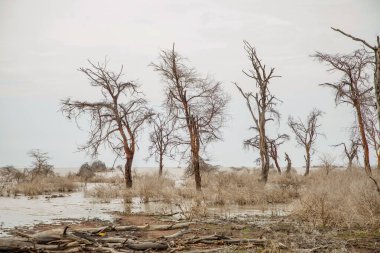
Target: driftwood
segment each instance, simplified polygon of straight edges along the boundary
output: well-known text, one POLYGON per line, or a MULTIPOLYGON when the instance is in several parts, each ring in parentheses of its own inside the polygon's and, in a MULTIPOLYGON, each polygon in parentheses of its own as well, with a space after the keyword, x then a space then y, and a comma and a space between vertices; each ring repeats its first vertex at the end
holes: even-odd
POLYGON ((216 234, 198 237, 197 236, 185 237, 184 235, 197 231, 189 227, 195 222, 182 222, 184 223, 162 224, 138 226, 133 225, 125 226, 107 226, 96 228, 84 228, 72 229, 68 226, 63 228, 47 230, 33 234, 28 234, 18 231, 13 232, 19 237, 5 238, 0 238, 0 252, 94 252, 108 252, 112 253, 156 250, 160 250, 172 252, 185 249, 189 250, 193 247, 197 248, 197 244, 201 244, 203 248, 205 244, 214 245, 224 245, 224 248, 210 249, 202 249, 188 252, 218 252, 226 250, 232 247, 240 247, 244 245, 247 247, 260 246, 264 246, 267 241, 259 239, 249 239, 233 238, 223 235, 216 234), (144 241, 134 236, 134 231, 168 231, 175 230, 174 233, 156 238, 152 238, 144 241))
POLYGON ((169 247, 167 243, 162 242, 138 242, 131 240, 126 240, 128 241, 124 244, 129 248, 135 250, 147 250, 151 249, 158 250, 164 250, 168 248, 169 247))
POLYGON ((18 252, 24 250, 22 249, 26 249, 33 248, 33 243, 22 238, 12 238, 11 240, 8 238, 0 238, 0 252, 18 252))

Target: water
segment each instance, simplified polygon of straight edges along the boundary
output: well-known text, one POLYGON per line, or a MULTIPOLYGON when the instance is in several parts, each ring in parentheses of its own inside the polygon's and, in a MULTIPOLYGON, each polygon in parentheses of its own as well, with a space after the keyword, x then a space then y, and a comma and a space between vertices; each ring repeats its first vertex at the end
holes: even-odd
POLYGON ((69 219, 73 220, 78 219, 92 219, 96 218, 104 220, 113 220, 110 211, 124 211, 124 204, 122 200, 118 199, 111 200, 110 203, 100 203, 90 198, 85 198, 83 192, 76 192, 64 197, 50 198, 47 196, 41 196, 31 199, 25 196, 21 196, 14 198, 4 197, 0 197, 0 228, 0 236, 3 229, 11 228, 19 226, 31 226, 40 223, 52 223, 55 221, 62 219, 69 219))
MULTIPOLYGON (((158 202, 143 203, 139 198, 133 198, 131 203, 126 203, 121 199, 112 199, 106 203, 102 203, 97 199, 86 197, 83 191, 79 191, 57 198, 49 198, 49 196, 40 196, 37 198, 31 198, 24 196, 19 196, 14 198, 4 197, 0 197, 0 237, 6 234, 4 230, 20 226, 32 226, 39 223, 53 223, 62 220, 90 219, 113 220, 112 212, 125 212, 136 213, 140 212, 149 213, 171 213, 180 211, 175 205, 158 202)), ((261 209, 257 207, 232 205, 224 207, 207 207, 207 213, 225 217, 231 217, 249 215, 262 215, 269 216, 273 215, 278 216, 286 215, 288 211, 286 206, 274 205, 261 209)), ((177 184, 181 183, 184 168, 169 168, 170 176, 175 180, 177 184)), ((157 170, 150 168, 136 168, 137 173, 157 173, 157 170)), ((64 169, 57 169, 56 171, 65 174, 73 170, 69 168, 64 169)), ((111 176, 121 172, 115 171, 111 173, 101 173, 105 176, 111 176)), ((98 184, 88 184, 87 189, 94 187, 98 184)))

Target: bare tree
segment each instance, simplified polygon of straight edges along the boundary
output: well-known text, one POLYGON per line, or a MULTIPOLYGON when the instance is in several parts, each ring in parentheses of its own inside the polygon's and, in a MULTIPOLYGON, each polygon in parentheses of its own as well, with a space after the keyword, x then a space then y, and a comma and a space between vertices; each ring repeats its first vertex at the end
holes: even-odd
POLYGON ((368 143, 373 149, 377 157, 377 169, 379 169, 380 171, 380 151, 379 153, 380 147, 380 131, 378 127, 377 126, 377 122, 376 107, 374 106, 371 106, 367 107, 364 114, 365 116, 365 121, 364 119, 366 131, 368 143))
MULTIPOLYGON (((342 30, 331 27, 331 29, 340 33, 347 37, 348 37, 356 41, 360 42, 366 47, 373 51, 375 55, 375 61, 374 80, 374 84, 376 100, 377 110, 377 119, 379 126, 378 130, 380 130, 380 38, 378 35, 375 42, 378 43, 374 46, 362 39, 353 36, 349 34, 342 31, 342 30)), ((380 152, 378 149, 377 152, 380 152)), ((379 158, 379 153, 378 156, 379 158)))
POLYGON ((347 169, 352 169, 352 167, 354 159, 358 160, 358 150, 360 146, 360 141, 357 139, 351 139, 349 142, 349 144, 344 143, 340 143, 332 146, 336 147, 343 146, 344 150, 344 153, 348 161, 347 169))
POLYGON ((324 83, 320 85, 331 88, 335 91, 335 101, 337 105, 344 103, 351 105, 355 111, 363 149, 365 170, 369 176, 371 174, 371 170, 369 158, 369 150, 365 130, 364 111, 365 107, 370 105, 372 102, 371 91, 373 88, 369 86, 367 81, 368 77, 365 70, 372 61, 372 57, 367 54, 365 50, 356 50, 352 54, 340 55, 341 54, 331 55, 318 52, 312 56, 319 61, 326 64, 330 67, 329 71, 338 71, 343 74, 343 75, 339 81, 335 83, 324 83))
POLYGON ((281 134, 283 135, 278 135, 276 138, 268 140, 269 146, 269 154, 272 159, 274 162, 276 167, 279 174, 281 174, 281 169, 278 162, 278 152, 279 146, 281 146, 284 142, 289 140, 289 135, 285 134, 281 134))
POLYGON ((292 164, 291 160, 288 154, 285 152, 285 161, 287 162, 287 166, 286 173, 289 174, 291 172, 292 164))
POLYGON ((29 173, 31 177, 31 181, 33 181, 36 177, 41 176, 45 177, 54 175, 54 167, 48 163, 50 157, 49 157, 47 152, 42 152, 41 150, 37 149, 33 149, 28 152, 28 154, 32 159, 32 164, 31 169, 29 173))
POLYGON ((228 96, 222 90, 221 83, 208 78, 201 78, 199 74, 192 68, 188 67, 185 63, 186 59, 176 52, 173 44, 172 50, 161 50, 159 63, 151 63, 152 68, 159 73, 166 84, 165 91, 166 99, 165 106, 169 114, 176 119, 177 139, 178 146, 184 147, 182 154, 183 158, 190 149, 190 162, 194 172, 195 181, 197 190, 201 190, 200 159, 200 152, 205 150, 208 143, 221 139, 221 135, 220 130, 226 120, 225 111, 228 100, 228 96))
POLYGON ((134 156, 137 146, 137 138, 139 133, 142 129, 144 123, 150 119, 152 115, 151 109, 147 107, 147 102, 139 91, 139 85, 132 81, 125 82, 121 80, 123 73, 123 65, 118 73, 108 70, 106 61, 102 64, 99 63, 95 64, 89 61, 90 68, 80 68, 79 71, 85 74, 90 81, 91 86, 99 88, 103 98, 99 101, 95 102, 79 101, 68 99, 61 101, 62 105, 61 110, 68 119, 76 119, 80 116, 85 115, 90 115, 90 128, 88 141, 78 149, 86 151, 94 157, 98 156, 98 150, 101 145, 106 145, 115 153, 117 157, 126 159, 124 176, 127 188, 132 188, 132 174, 131 170, 134 156))
MULTIPOLYGON (((272 159, 279 174, 281 174, 281 169, 278 162, 278 152, 279 146, 281 146, 285 141, 289 140, 289 136, 286 134, 282 134, 280 135, 279 135, 275 138, 271 138, 267 137, 266 140, 268 146, 269 156, 272 159)), ((244 146, 247 148, 251 147, 251 148, 255 149, 260 150, 260 144, 258 136, 254 137, 244 141, 244 146)))
POLYGON ((323 169, 325 170, 327 176, 329 174, 335 167, 334 162, 335 164, 336 158, 336 157, 330 154, 326 153, 322 153, 319 157, 319 159, 321 163, 323 169))
POLYGON ((314 152, 313 144, 315 144, 317 137, 322 134, 317 129, 321 126, 318 123, 318 119, 322 116, 323 112, 317 109, 313 109, 308 116, 306 122, 304 122, 300 119, 296 120, 290 115, 288 119, 288 124, 291 129, 295 135, 297 144, 305 148, 305 153, 304 157, 306 164, 305 177, 309 174, 311 160, 311 156, 314 152))
POLYGON ((175 130, 175 118, 169 115, 156 114, 152 121, 153 128, 150 134, 150 141, 151 143, 149 147, 149 154, 147 158, 148 159, 154 156, 155 161, 159 163, 159 176, 162 177, 163 167, 164 165, 163 162, 164 155, 170 158, 174 158, 173 149, 176 145, 176 139, 174 134, 175 130))
POLYGON ((254 124, 251 128, 258 133, 254 138, 258 143, 258 149, 260 154, 261 172, 261 181, 266 183, 268 178, 270 158, 268 141, 266 133, 266 124, 268 121, 272 121, 279 118, 279 114, 275 107, 276 107, 278 100, 275 96, 270 93, 269 85, 272 79, 279 76, 274 75, 274 68, 272 68, 268 71, 266 67, 259 58, 255 48, 250 45, 247 41, 244 41, 244 49, 246 52, 251 65, 248 71, 243 70, 243 73, 248 77, 254 80, 256 88, 259 89, 255 92, 245 92, 235 83, 236 86, 244 98, 245 100, 254 124))

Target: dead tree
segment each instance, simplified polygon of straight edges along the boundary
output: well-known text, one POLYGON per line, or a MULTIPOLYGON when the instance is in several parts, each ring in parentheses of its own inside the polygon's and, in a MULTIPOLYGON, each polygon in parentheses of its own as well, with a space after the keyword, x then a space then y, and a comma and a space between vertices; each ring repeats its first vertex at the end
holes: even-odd
POLYGON ((261 172, 261 181, 267 183, 270 163, 269 145, 267 141, 266 128, 268 121, 272 121, 279 117, 279 114, 275 107, 276 107, 278 100, 275 96, 270 93, 269 85, 272 79, 279 76, 274 75, 274 68, 272 68, 268 71, 266 67, 259 58, 255 48, 250 45, 247 41, 244 41, 244 49, 246 52, 251 65, 248 71, 243 70, 243 73, 248 77, 254 80, 257 91, 251 92, 244 92, 240 86, 235 83, 236 86, 244 98, 254 124, 251 128, 258 134, 254 137, 258 143, 258 149, 260 154, 261 172))
POLYGON ((295 135, 297 144, 305 148, 305 153, 304 157, 306 164, 305 176, 307 176, 310 170, 311 156, 314 152, 313 144, 315 144, 317 137, 322 134, 317 129, 321 126, 318 123, 318 119, 322 116, 323 112, 317 109, 313 109, 308 116, 306 122, 304 122, 300 119, 296 120, 290 115, 288 119, 288 124, 291 129, 295 135))
POLYGON ((32 166, 30 170, 29 169, 29 174, 31 177, 31 181, 40 176, 45 177, 54 175, 54 166, 49 164, 48 161, 50 158, 47 152, 42 152, 41 150, 37 149, 33 149, 28 152, 28 155, 33 159, 32 162, 32 166))
POLYGON ((360 146, 360 141, 356 139, 351 139, 348 145, 345 144, 347 143, 340 143, 332 146, 336 147, 343 146, 344 150, 344 153, 348 161, 347 169, 352 169, 352 167, 354 159, 358 160, 358 150, 360 146))
POLYGON ((364 114, 365 116, 365 121, 364 119, 366 131, 368 143, 373 149, 377 157, 377 169, 379 169, 380 171, 380 151, 379 153, 380 147, 380 132, 378 127, 377 126, 376 106, 370 106, 368 107, 367 107, 364 114))
POLYGON ((175 130, 175 119, 169 115, 170 116, 166 116, 162 114, 156 114, 152 119, 152 126, 153 128, 151 132, 149 137, 151 143, 148 149, 149 153, 147 159, 154 157, 155 161, 159 163, 159 176, 162 177, 163 168, 164 164, 163 163, 163 159, 165 156, 170 158, 174 158, 173 150, 176 144, 176 138, 174 134, 175 130))
POLYGON ((287 166, 286 173, 289 174, 291 172, 292 164, 291 160, 288 154, 285 152, 285 161, 287 162, 287 166))
POLYGON ((278 135, 277 138, 272 139, 268 140, 269 146, 269 154, 272 159, 274 162, 276 167, 279 174, 281 174, 281 169, 278 162, 278 150, 279 146, 283 144, 284 142, 289 140, 290 137, 286 134, 281 134, 283 135, 278 135))
POLYGON ((226 118, 225 112, 227 103, 229 99, 221 87, 221 83, 213 80, 207 77, 203 78, 192 68, 186 65, 186 59, 176 52, 173 44, 172 50, 163 50, 161 51, 158 63, 151 63, 152 68, 159 73, 166 84, 165 91, 166 99, 165 104, 168 114, 175 118, 176 122, 177 147, 182 148, 182 156, 185 157, 190 149, 189 159, 194 171, 195 182, 197 190, 201 190, 200 157, 200 152, 205 151, 207 144, 220 139, 222 135, 220 131, 225 122, 226 118))
MULTIPOLYGON (((272 138, 267 137, 267 142, 269 153, 269 157, 272 159, 279 174, 281 174, 281 169, 279 165, 278 158, 278 150, 279 146, 283 144, 285 141, 289 140, 289 136, 286 134, 282 134, 280 135, 279 135, 275 138, 270 139, 272 138)), ((258 136, 255 137, 244 141, 244 146, 247 148, 251 147, 251 148, 259 150, 260 144, 258 136)))
POLYGON ((126 159, 125 168, 125 181, 127 188, 132 188, 132 165, 137 145, 137 137, 142 129, 144 123, 150 119, 152 115, 151 109, 147 107, 147 102, 139 91, 139 85, 132 81, 122 81, 123 67, 116 73, 107 69, 107 60, 102 64, 99 63, 95 64, 89 61, 90 68, 80 68, 79 71, 85 74, 90 81, 90 85, 94 87, 99 88, 103 98, 99 101, 93 102, 73 100, 69 98, 61 101, 61 110, 68 119, 76 119, 83 115, 88 115, 90 119, 89 139, 84 145, 79 147, 79 150, 87 151, 91 156, 97 157, 100 145, 106 145, 115 153, 117 157, 126 159))
POLYGON ((338 71, 343 75, 339 81, 335 83, 323 83, 321 86, 332 88, 335 93, 335 102, 337 105, 345 103, 351 105, 355 110, 364 156, 364 164, 365 170, 368 175, 372 175, 370 164, 368 143, 365 130, 364 109, 372 103, 371 91, 373 88, 369 86, 367 81, 368 77, 366 73, 366 68, 372 63, 372 57, 367 54, 365 50, 357 50, 350 54, 342 55, 338 54, 334 55, 326 54, 318 52, 312 56, 320 62, 325 63, 330 67, 328 71, 338 71))
MULTIPOLYGON (((366 47, 373 51, 375 56, 375 61, 374 80, 374 84, 376 100, 377 110, 377 120, 379 125, 378 128, 379 132, 380 130, 380 38, 378 35, 376 41, 377 44, 374 46, 369 44, 369 43, 362 39, 358 38, 346 33, 339 29, 334 28, 330 28, 340 33, 347 37, 348 37, 354 40, 360 42, 366 47)), ((376 152, 380 152, 378 149, 376 152)), ((378 156, 379 158, 379 153, 378 156)))

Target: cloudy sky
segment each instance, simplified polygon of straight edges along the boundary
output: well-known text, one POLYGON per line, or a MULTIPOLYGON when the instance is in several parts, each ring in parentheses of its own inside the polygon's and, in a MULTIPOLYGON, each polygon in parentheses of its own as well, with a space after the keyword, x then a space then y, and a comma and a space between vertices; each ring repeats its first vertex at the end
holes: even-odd
MULTIPOLYGON (((318 153, 341 153, 328 146, 348 139, 347 130, 354 118, 350 107, 334 105, 331 91, 318 86, 319 83, 337 80, 339 75, 326 72, 326 67, 309 58, 316 50, 331 53, 346 53, 361 46, 331 30, 332 25, 374 43, 376 35, 380 35, 380 0, 317 0, 261 1, 257 0, 221 1, 186 0, 136 1, 51 1, 39 1, 0 0, 0 165, 28 166, 31 162, 26 153, 31 149, 38 148, 49 153, 55 167, 75 167, 91 159, 84 153, 76 153, 77 146, 86 140, 87 124, 81 125, 81 131, 76 124, 65 119, 59 111, 60 100, 67 97, 95 101, 99 96, 99 91, 91 87, 84 75, 76 70, 82 66, 87 66, 87 60, 100 61, 107 57, 111 60, 110 67, 116 70, 124 63, 126 71, 125 80, 138 80, 152 106, 160 106, 163 96, 162 83, 159 76, 148 65, 157 59, 159 50, 169 48, 175 41, 177 50, 189 59, 189 63, 204 75, 208 74, 223 82, 223 87, 231 96, 228 112, 231 117, 224 130, 224 141, 209 146, 208 152, 213 163, 228 166, 252 166, 257 156, 256 152, 242 150, 242 141, 250 136, 249 128, 251 121, 244 103, 232 82, 237 82, 245 89, 254 89, 254 83, 243 75, 241 70, 248 66, 242 41, 247 40, 256 47, 259 55, 266 64, 276 68, 277 74, 282 76, 271 84, 273 93, 284 102, 279 107, 282 117, 280 126, 272 125, 272 131, 291 132, 285 123, 289 115, 305 118, 309 111, 315 107, 325 111, 321 131, 327 136, 318 140, 317 149, 318 153)), ((281 152, 288 151, 296 166, 303 166, 303 150, 292 140, 281 148, 281 152)), ((146 163, 143 159, 147 152, 147 133, 140 138, 140 148, 136 155, 135 166, 155 166, 153 161, 146 163)), ((112 153, 104 149, 99 157, 108 163, 113 161, 112 153)), ((166 161, 166 165, 177 166, 176 162, 166 161)))

